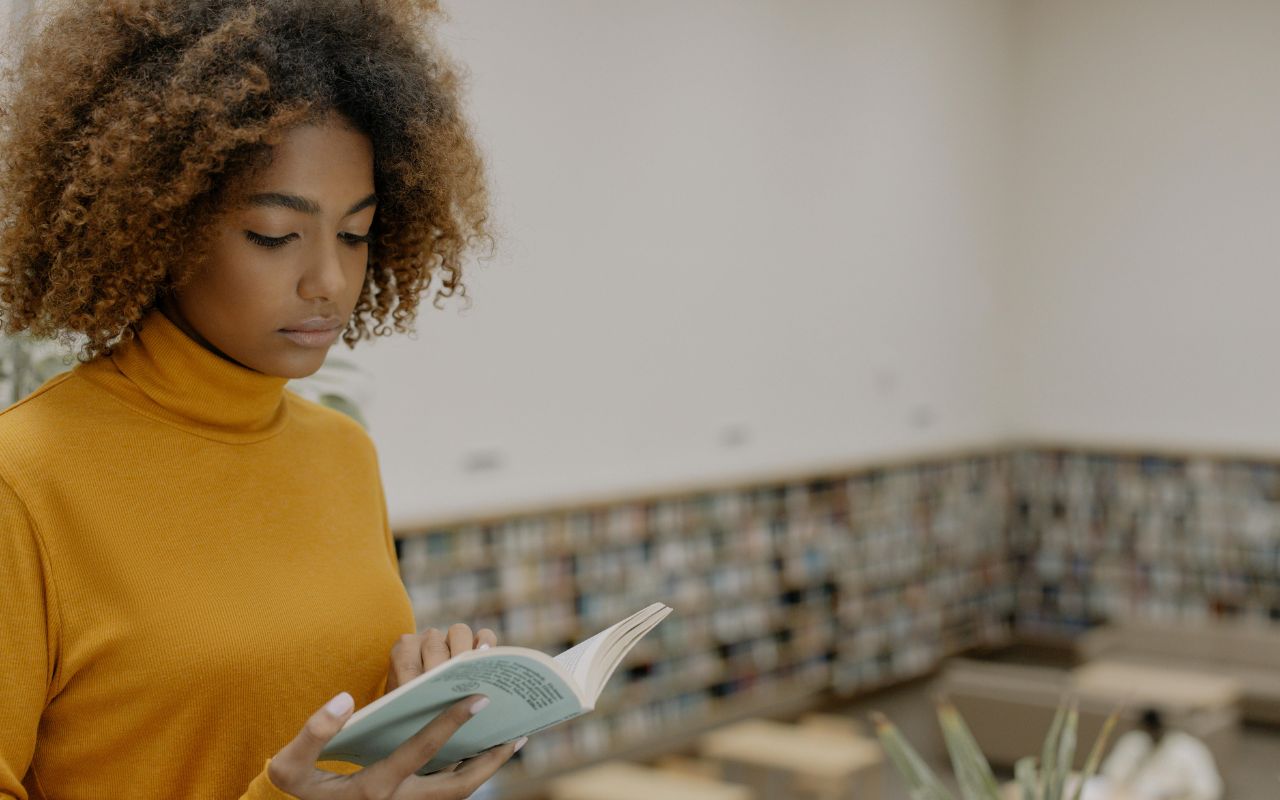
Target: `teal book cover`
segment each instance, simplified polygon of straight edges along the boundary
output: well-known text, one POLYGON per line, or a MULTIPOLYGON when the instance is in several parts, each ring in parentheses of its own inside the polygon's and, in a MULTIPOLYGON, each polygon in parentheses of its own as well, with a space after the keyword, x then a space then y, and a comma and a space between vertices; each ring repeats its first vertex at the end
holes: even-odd
POLYGON ((555 657, 528 648, 504 646, 462 653, 356 711, 321 754, 321 760, 340 760, 368 766, 386 757, 441 712, 465 696, 480 694, 490 698, 490 704, 461 728, 417 774, 427 775, 488 749, 563 722, 591 711, 605 683, 637 642, 673 610, 661 603, 654 604, 555 657))

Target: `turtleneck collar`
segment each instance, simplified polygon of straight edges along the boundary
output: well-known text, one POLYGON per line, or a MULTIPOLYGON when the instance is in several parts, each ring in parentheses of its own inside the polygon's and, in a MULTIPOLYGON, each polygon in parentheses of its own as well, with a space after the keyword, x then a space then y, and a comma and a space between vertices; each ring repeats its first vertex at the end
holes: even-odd
POLYGON ((273 436, 283 428, 288 419, 288 405, 283 392, 289 378, 263 374, 222 358, 192 339, 157 308, 152 308, 144 317, 137 336, 113 349, 110 360, 124 377, 137 389, 124 399, 139 410, 164 422, 208 438, 232 442, 253 442, 273 436))

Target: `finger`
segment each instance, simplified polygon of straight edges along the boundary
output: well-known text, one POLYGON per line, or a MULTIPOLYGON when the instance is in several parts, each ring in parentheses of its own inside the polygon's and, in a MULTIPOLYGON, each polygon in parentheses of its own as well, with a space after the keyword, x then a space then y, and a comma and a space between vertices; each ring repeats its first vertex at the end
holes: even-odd
POLYGON ((388 691, 395 687, 405 683, 424 672, 422 657, 420 637, 414 634, 403 634, 391 650, 392 678, 388 682, 388 691))
POLYGON ((363 770, 361 782, 372 788, 392 791, 434 757, 439 750, 457 731, 487 704, 489 699, 481 695, 472 695, 451 705, 386 757, 363 770))
POLYGON ((495 632, 488 628, 482 628, 476 634, 474 643, 477 650, 483 647, 492 647, 497 646, 497 636, 495 632))
POLYGON ((444 784, 464 797, 469 796, 500 769, 524 744, 527 738, 493 748, 464 762, 455 771, 442 776, 444 784))
POLYGON ((424 670, 429 670, 448 660, 450 654, 446 640, 445 633, 432 627, 426 633, 425 637, 421 637, 421 657, 424 670))
POLYGON ((309 717, 301 731, 272 758, 270 768, 274 781, 277 776, 291 786, 309 777, 325 745, 336 735, 354 708, 354 701, 349 693, 341 692, 309 717))
POLYGON ((461 623, 457 623, 448 628, 447 641, 450 657, 456 656, 473 648, 474 635, 468 625, 461 623))

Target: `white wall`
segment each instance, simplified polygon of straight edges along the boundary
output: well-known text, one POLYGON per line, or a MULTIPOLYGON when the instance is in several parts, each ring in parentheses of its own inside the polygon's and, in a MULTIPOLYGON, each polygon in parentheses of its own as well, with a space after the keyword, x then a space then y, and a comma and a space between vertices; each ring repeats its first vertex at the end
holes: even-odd
MULTIPOLYGON (((1270 0, 1002 0, 597 2, 586 0, 445 0, 454 17, 445 42, 471 70, 470 109, 489 156, 503 236, 498 260, 471 272, 472 311, 423 309, 417 340, 384 340, 349 354, 371 371, 368 408, 396 524, 582 498, 782 473, 1021 440, 1280 453, 1280 373, 1270 365, 1280 332, 1280 272, 1274 266, 1280 232, 1280 5, 1270 0)), ((14 0, 0 0, 0 28, 18 9, 14 0)))
POLYGON ((644 2, 453 0, 445 44, 471 69, 470 108, 488 156, 504 235, 499 258, 471 274, 472 310, 423 311, 417 340, 387 339, 349 353, 373 373, 370 419, 395 524, 562 501, 987 445, 1003 434, 995 283, 1007 243, 1008 5, 1002 0, 789 3, 782 0, 655 0, 644 2), (477 451, 498 467, 469 471, 477 451))
POLYGON ((13 23, 20 19, 27 11, 30 6, 29 0, 0 0, 0 60, 7 61, 13 55, 10 51, 12 45, 8 40, 13 23))
POLYGON ((1268 453, 1280 453, 1280 373, 1275 362, 1280 323, 1280 6, 1273 0, 1025 0, 1017 5, 1016 28, 1022 150, 1019 162, 1017 238, 1007 281, 1013 348, 1011 429, 1032 439, 1268 453))

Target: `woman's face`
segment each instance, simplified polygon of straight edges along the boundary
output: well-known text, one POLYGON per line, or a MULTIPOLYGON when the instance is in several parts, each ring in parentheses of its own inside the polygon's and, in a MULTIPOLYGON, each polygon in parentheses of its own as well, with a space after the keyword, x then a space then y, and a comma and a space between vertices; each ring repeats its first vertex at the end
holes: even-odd
POLYGON ((348 126, 342 118, 333 114, 324 121, 291 129, 273 146, 271 164, 248 175, 233 196, 240 198, 215 219, 209 256, 199 271, 160 306, 163 312, 196 341, 222 357, 259 372, 280 377, 301 378, 317 371, 350 319, 362 288, 368 264, 369 236, 375 213, 372 145, 368 137, 348 126))

